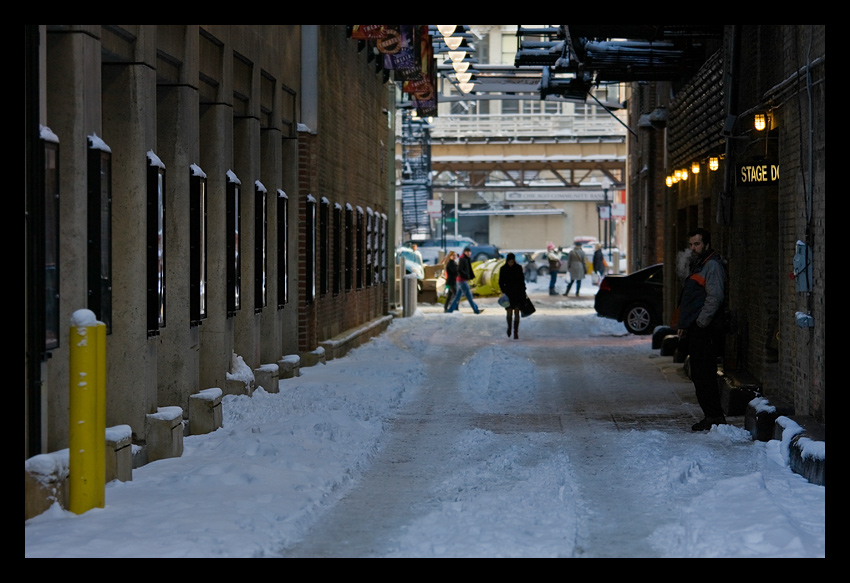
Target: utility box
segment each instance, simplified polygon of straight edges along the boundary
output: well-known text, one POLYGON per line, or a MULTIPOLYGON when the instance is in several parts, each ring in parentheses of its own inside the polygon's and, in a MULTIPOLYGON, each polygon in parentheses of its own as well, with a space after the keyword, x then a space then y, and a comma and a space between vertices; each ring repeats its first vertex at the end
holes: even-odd
POLYGON ((797 290, 799 292, 812 292, 812 283, 813 273, 811 260, 812 256, 810 247, 804 241, 797 241, 795 255, 793 261, 793 272, 795 277, 797 290))

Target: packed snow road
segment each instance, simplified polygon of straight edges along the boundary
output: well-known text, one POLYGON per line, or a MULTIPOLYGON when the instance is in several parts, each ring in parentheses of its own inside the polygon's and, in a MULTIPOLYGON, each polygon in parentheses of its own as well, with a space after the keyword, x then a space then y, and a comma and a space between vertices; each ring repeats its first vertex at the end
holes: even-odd
MULTIPOLYGON (((705 543, 702 555, 749 556, 748 543, 720 535, 713 541, 711 521, 725 519, 714 500, 707 499, 706 515, 689 521, 696 531, 683 533, 680 517, 701 493, 711 498, 717 483, 740 475, 745 480, 770 480, 759 472, 768 464, 784 475, 789 470, 769 461, 763 447, 751 442, 739 423, 706 433, 691 434, 690 425, 701 417, 691 386, 678 365, 651 350, 649 338, 624 334, 621 324, 600 321, 586 303, 546 299, 538 303, 539 312, 521 322, 518 341, 507 337, 504 311, 493 303, 482 315, 473 315, 467 306, 458 314, 427 313, 428 324, 387 332, 399 349, 419 353, 425 365, 426 376, 410 398, 389 420, 379 452, 368 470, 300 541, 281 550, 284 557, 645 557, 680 556, 705 543)), ((776 526, 777 540, 771 542, 779 556, 800 545, 800 537, 783 523, 776 526)))
MULTIPOLYGON (((623 324, 595 317, 591 294, 578 299, 547 296, 544 281, 542 292, 532 293, 539 311, 521 322, 519 340, 507 339, 504 312, 492 298, 479 300, 486 313, 476 316, 462 303, 461 313, 446 315, 437 307, 424 306, 410 317, 396 319, 384 333, 338 359, 301 369, 301 376, 280 380, 277 392, 258 387, 249 395, 227 395, 222 399, 223 426, 210 434, 185 436, 183 454, 134 468, 132 481, 107 483, 105 505, 77 516, 58 505, 24 523, 26 558, 418 557, 825 557, 825 488, 808 483, 787 468, 787 448, 779 441, 751 442, 740 417, 710 432, 692 433, 689 426, 699 417, 691 383, 684 378, 681 365, 651 349, 650 338, 626 335, 623 324)), ((53 468, 67 457, 60 452, 39 457, 39 462, 53 468)))

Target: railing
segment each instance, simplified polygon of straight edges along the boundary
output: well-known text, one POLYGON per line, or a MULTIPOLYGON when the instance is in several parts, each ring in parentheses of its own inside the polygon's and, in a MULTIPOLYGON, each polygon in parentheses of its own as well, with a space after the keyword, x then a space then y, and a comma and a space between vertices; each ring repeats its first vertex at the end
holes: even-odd
POLYGON ((471 137, 497 137, 544 136, 548 137, 619 136, 627 134, 627 129, 609 114, 595 116, 563 114, 453 114, 436 117, 432 123, 431 138, 471 137))

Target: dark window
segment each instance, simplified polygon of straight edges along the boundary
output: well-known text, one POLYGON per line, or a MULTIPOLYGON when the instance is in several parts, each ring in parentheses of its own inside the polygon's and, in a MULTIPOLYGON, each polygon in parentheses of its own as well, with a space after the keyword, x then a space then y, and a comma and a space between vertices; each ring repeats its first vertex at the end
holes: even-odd
POLYGON ((333 235, 334 239, 333 248, 333 290, 335 295, 341 294, 343 287, 343 274, 342 261, 344 248, 343 245, 343 216, 342 207, 338 204, 334 204, 334 218, 333 235))
POLYGON ((321 296, 327 294, 329 290, 329 235, 330 205, 327 198, 322 196, 319 215, 319 246, 320 260, 319 264, 320 274, 320 286, 319 288, 321 296))
POLYGON ((160 328, 165 326, 165 311, 166 307, 165 294, 166 275, 165 268, 166 260, 165 247, 165 173, 166 169, 158 157, 151 150, 147 155, 148 159, 147 174, 147 260, 147 331, 149 336, 158 334, 160 328))
POLYGON ((363 287, 364 265, 363 246, 365 228, 363 223, 365 222, 363 209, 358 206, 357 209, 356 236, 355 248, 356 252, 355 256, 356 266, 355 264, 356 276, 356 285, 359 290, 363 287))
POLYGON ((388 282, 388 266, 388 243, 389 239, 388 228, 388 222, 386 214, 383 214, 382 244, 381 249, 382 259, 381 257, 382 265, 382 282, 388 282))
POLYGON ((379 284, 383 281, 382 276, 383 276, 382 269, 383 265, 382 260, 383 230, 384 226, 384 217, 382 213, 376 213, 375 218, 375 227, 374 276, 373 274, 375 285, 379 284))
POLYGON ((49 351, 58 348, 60 334, 59 313, 59 145, 56 141, 42 139, 44 176, 42 205, 43 219, 43 247, 44 283, 44 350, 49 351))
POLYGON ((308 303, 312 303, 316 296, 315 280, 316 268, 316 200, 312 195, 308 195, 306 203, 306 219, 305 248, 306 252, 305 263, 306 270, 305 277, 305 284, 306 288, 305 301, 308 303))
POLYGON ((282 190, 278 190, 277 209, 278 254, 277 265, 278 294, 278 308, 282 308, 289 301, 288 290, 288 197, 282 190))
POLYGON ((111 257, 111 149, 98 137, 94 135, 88 138, 88 199, 87 222, 88 244, 87 257, 88 307, 106 327, 107 335, 112 333, 112 286, 111 257))
POLYGON ((346 291, 350 290, 353 286, 354 266, 354 224, 353 209, 348 203, 345 210, 345 287, 346 291))
POLYGON ((240 197, 241 181, 229 170, 227 176, 226 203, 226 263, 227 285, 227 306, 228 316, 234 316, 241 306, 241 267, 240 244, 241 217, 240 208, 240 197))
POLYGON ((196 326, 207 317, 207 233, 206 176, 199 167, 192 165, 190 172, 190 222, 189 226, 190 250, 190 322, 192 326, 196 326))
POLYGON ((374 214, 371 208, 367 207, 366 220, 365 265, 365 285, 370 288, 373 284, 373 277, 374 267, 373 262, 374 244, 374 214))
POLYGON ((255 226, 254 230, 255 244, 254 248, 255 256, 254 267, 255 313, 260 312, 266 305, 267 299, 267 192, 260 182, 255 182, 255 226))

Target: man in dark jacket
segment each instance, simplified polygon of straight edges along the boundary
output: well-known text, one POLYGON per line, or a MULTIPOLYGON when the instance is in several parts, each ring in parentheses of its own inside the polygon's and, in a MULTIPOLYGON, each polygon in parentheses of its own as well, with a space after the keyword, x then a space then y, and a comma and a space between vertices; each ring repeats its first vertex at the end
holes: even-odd
POLYGON ((452 312, 457 309, 462 293, 467 299, 475 314, 480 314, 483 310, 479 309, 476 303, 474 302, 472 293, 468 282, 475 279, 475 275, 471 263, 471 249, 467 246, 463 252, 458 263, 457 290, 450 306, 447 311, 452 312))
POLYGON ((721 404, 719 388, 717 382, 717 360, 720 335, 718 315, 725 295, 725 271, 720 257, 711 247, 710 233, 702 228, 689 233, 688 245, 691 252, 691 271, 683 286, 679 307, 678 334, 681 345, 685 345, 690 358, 690 375, 695 387, 696 395, 705 418, 691 427, 693 431, 709 430, 713 425, 726 423, 721 404))

